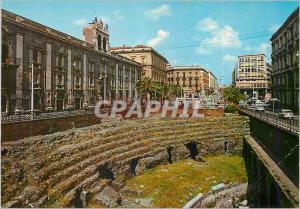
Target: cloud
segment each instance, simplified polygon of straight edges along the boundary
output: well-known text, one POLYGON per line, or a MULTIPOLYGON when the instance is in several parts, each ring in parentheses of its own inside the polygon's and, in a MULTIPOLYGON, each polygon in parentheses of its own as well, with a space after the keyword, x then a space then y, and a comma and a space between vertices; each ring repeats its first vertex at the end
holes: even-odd
POLYGON ((156 8, 145 11, 145 16, 149 19, 155 21, 160 19, 161 17, 166 16, 171 16, 172 14, 171 10, 169 5, 164 4, 156 8))
POLYGON ((253 53, 257 53, 269 55, 271 52, 271 44, 269 43, 262 43, 257 46, 249 46, 245 47, 245 50, 250 52, 253 53))
POLYGON ((169 34, 171 34, 167 31, 165 31, 161 29, 162 30, 158 30, 157 33, 156 37, 153 38, 148 41, 147 44, 148 45, 152 47, 154 47, 158 45, 164 40, 169 37, 169 34))
POLYGON ((239 37, 239 32, 234 30, 230 25, 227 25, 221 26, 214 20, 210 17, 208 17, 198 22, 196 26, 197 29, 201 31, 209 32, 210 36, 204 39, 203 43, 206 44, 214 46, 228 47, 240 47, 242 44, 239 37))
POLYGON ((87 20, 83 18, 75 20, 73 22, 74 25, 79 26, 83 26, 87 25, 87 20))
POLYGON ((236 56, 232 56, 232 55, 227 54, 223 56, 222 59, 224 62, 232 63, 236 62, 237 58, 236 56))
POLYGON ((205 39, 204 42, 212 45, 216 45, 224 47, 238 47, 242 45, 242 44, 239 38, 239 32, 235 31, 234 30, 231 26, 227 25, 225 25, 225 26, 217 30, 212 31, 211 33, 211 37, 205 39))
POLYGON ((196 26, 197 29, 201 31, 205 31, 208 32, 218 29, 219 27, 218 23, 211 18, 209 17, 207 18, 206 18, 198 22, 198 24, 196 26))
POLYGON ((197 54, 202 55, 208 55, 212 54, 212 50, 207 48, 201 47, 201 46, 195 49, 195 50, 197 54))

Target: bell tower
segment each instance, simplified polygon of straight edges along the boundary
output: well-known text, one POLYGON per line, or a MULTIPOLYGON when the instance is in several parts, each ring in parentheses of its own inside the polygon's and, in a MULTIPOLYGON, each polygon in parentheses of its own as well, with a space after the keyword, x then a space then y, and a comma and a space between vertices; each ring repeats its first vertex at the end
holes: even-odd
POLYGON ((93 21, 92 22, 87 25, 89 26, 84 27, 83 32, 83 39, 87 42, 93 44, 95 49, 110 54, 110 50, 109 37, 108 25, 103 23, 102 20, 95 17, 93 21))

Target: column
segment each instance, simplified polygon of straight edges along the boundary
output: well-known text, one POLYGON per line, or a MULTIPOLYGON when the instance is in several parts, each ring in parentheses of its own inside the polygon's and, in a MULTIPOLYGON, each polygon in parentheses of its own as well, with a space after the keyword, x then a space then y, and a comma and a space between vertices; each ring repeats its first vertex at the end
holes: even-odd
POLYGON ((136 68, 134 68, 135 78, 135 94, 134 92, 135 96, 135 99, 138 99, 137 87, 136 89, 137 85, 137 73, 136 68))
POLYGON ((123 100, 126 100, 126 76, 125 78, 126 70, 125 65, 123 65, 122 73, 123 75, 123 84, 122 82, 123 89, 122 94, 123 92, 123 97, 122 95, 123 100))
POLYGON ((88 98, 89 94, 88 96, 87 81, 87 60, 86 56, 87 57, 85 53, 84 52, 83 59, 83 89, 82 87, 83 93, 83 97, 84 95, 83 102, 83 107, 88 106, 88 98))
POLYGON ((51 62, 51 52, 52 50, 51 45, 52 44, 48 43, 46 45, 46 85, 45 83, 46 91, 46 105, 47 107, 51 107, 52 105, 52 80, 51 73, 52 75, 51 62))
POLYGON ((133 99, 132 98, 132 74, 131 76, 132 70, 130 66, 129 71, 129 100, 133 99))
POLYGON ((67 52, 68 60, 67 80, 67 84, 68 100, 68 104, 73 105, 74 105, 73 99, 72 84, 72 64, 71 55, 71 51, 69 48, 67 52))
POLYGON ((103 97, 105 98, 103 98, 105 101, 107 96, 106 95, 107 91, 106 93, 107 89, 106 90, 107 82, 107 65, 108 64, 104 63, 104 79, 103 77, 104 81, 104 86, 103 90, 104 88, 103 97))
POLYGON ((16 111, 18 110, 22 110, 23 109, 22 105, 23 93, 23 35, 19 34, 17 34, 16 37, 16 64, 19 66, 16 72, 16 111))
POLYGON ((116 69, 116 74, 115 72, 116 78, 116 82, 115 80, 116 86, 115 85, 116 92, 115 93, 116 99, 120 99, 118 98, 119 96, 119 84, 118 69, 118 64, 116 64, 115 71, 116 69))

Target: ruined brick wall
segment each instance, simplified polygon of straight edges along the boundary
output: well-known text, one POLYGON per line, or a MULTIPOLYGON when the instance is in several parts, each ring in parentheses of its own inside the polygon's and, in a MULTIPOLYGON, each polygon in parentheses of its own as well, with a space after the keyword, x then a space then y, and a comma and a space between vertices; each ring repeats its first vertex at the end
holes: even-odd
POLYGON ((197 119, 153 119, 127 120, 104 123, 83 128, 73 129, 48 135, 28 138, 14 142, 2 143, 1 153, 2 157, 2 205, 14 207, 64 207, 71 206, 76 190, 83 189, 93 194, 101 190, 100 186, 99 166, 107 164, 114 174, 114 185, 120 185, 135 172, 140 174, 145 169, 152 167, 158 164, 167 163, 171 158, 173 162, 190 156, 185 144, 192 142, 197 143, 200 157, 211 154, 224 153, 224 144, 225 138, 229 143, 229 152, 241 152, 243 135, 249 134, 248 118, 240 116, 226 116, 222 117, 197 119), (136 168, 132 168, 132 160, 137 161, 136 168))
MULTIPOLYGON (((93 113, 92 115, 74 116, 67 117, 61 118, 57 118, 38 120, 28 121, 24 121, 12 123, 5 123, 1 125, 1 138, 2 142, 19 140, 25 137, 35 136, 40 135, 48 134, 55 131, 60 131, 67 130, 74 127, 83 127, 95 124, 101 123, 101 119, 96 117, 93 113)), ((203 114, 209 117, 221 117, 224 112, 222 109, 200 109, 199 113, 203 114)), ((125 117, 129 108, 128 108, 120 114, 125 117)), ((150 114, 153 116, 161 114, 161 109, 156 113, 150 114)), ((180 115, 182 113, 182 109, 178 109, 177 115, 180 115)), ((168 111, 166 116, 171 117, 172 112, 168 111)), ((193 111, 191 108, 188 112, 192 116, 193 111)), ((145 112, 145 107, 143 106, 141 111, 145 112)), ((133 115, 132 118, 136 118, 136 115, 133 115)))
POLYGON ((58 131, 62 131, 70 129, 74 127, 83 127, 99 123, 101 122, 101 119, 97 117, 93 114, 89 115, 65 117, 61 118, 56 118, 39 120, 25 121, 11 123, 1 124, 1 138, 2 142, 11 141, 15 141, 27 137, 48 134, 52 132, 58 131))

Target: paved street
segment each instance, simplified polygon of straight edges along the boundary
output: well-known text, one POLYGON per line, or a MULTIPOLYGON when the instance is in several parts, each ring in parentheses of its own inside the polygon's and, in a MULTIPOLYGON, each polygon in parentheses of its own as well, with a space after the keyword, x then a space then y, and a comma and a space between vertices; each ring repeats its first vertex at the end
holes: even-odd
POLYGON ((249 115, 264 121, 270 124, 283 129, 288 130, 295 134, 299 135, 299 120, 292 119, 292 120, 280 118, 275 114, 271 112, 259 112, 254 109, 252 109, 240 108, 241 111, 249 115))

